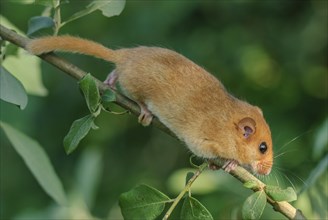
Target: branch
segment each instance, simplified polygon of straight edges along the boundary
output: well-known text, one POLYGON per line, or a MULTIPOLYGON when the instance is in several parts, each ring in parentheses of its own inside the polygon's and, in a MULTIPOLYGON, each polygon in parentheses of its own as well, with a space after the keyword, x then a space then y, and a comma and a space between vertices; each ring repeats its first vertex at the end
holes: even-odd
MULTIPOLYGON (((52 53, 39 56, 44 60, 61 70, 65 73, 78 80, 82 78, 87 74, 85 72, 74 65, 52 53)), ((273 200, 268 197, 267 200, 273 207, 274 210, 280 212, 289 219, 306 219, 300 210, 298 210, 291 205, 290 203, 286 202, 277 202, 273 200)), ((3 39, 8 41, 20 47, 25 49, 26 44, 31 40, 27 38, 22 36, 21 36, 1 25, 0 26, 0 35, 3 39)), ((254 181, 258 183, 262 188, 266 185, 242 167, 238 166, 238 167, 229 173, 243 183, 250 181, 254 181)), ((116 95, 116 99, 115 103, 120 106, 128 110, 135 115, 139 116, 140 112, 140 108, 135 102, 120 94, 114 91, 116 95)), ((173 137, 177 138, 175 134, 171 131, 164 125, 155 117, 152 121, 152 124, 173 137)), ((101 82, 97 80, 98 85, 101 92, 111 88, 101 82)))

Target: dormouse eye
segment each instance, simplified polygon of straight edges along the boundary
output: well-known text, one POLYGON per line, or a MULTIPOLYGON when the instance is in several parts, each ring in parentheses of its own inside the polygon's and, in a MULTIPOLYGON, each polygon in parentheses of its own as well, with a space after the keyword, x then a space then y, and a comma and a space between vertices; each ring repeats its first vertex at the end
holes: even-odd
POLYGON ((262 142, 259 146, 259 150, 263 155, 267 150, 267 144, 264 142, 262 142))

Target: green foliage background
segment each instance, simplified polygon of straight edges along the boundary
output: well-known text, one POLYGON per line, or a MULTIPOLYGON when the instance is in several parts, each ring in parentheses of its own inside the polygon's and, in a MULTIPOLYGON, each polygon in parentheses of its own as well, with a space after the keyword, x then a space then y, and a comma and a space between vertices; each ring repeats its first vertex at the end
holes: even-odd
MULTIPOLYGON (((297 191, 306 188, 294 205, 311 218, 327 218, 327 170, 312 185, 304 183, 317 166, 327 158, 327 67, 327 32, 328 10, 327 1, 247 1, 127 1, 125 9, 120 16, 109 18, 103 17, 100 12, 88 15, 64 27, 59 34, 70 34, 98 41, 112 48, 131 47, 139 45, 156 45, 176 50, 205 68, 220 79, 232 94, 261 107, 272 130, 275 152, 284 154, 275 160, 274 171, 266 180, 283 186, 293 184, 297 191)), ((23 112, 18 108, 1 101, 1 118, 26 134, 40 142, 49 156, 71 199, 75 201, 80 191, 94 216, 116 219, 121 217, 118 205, 118 196, 140 183, 151 185, 174 197, 177 193, 176 188, 183 186, 185 171, 179 169, 189 168, 189 152, 182 144, 155 128, 143 128, 134 116, 103 114, 97 118, 96 124, 101 128, 90 133, 82 142, 77 150, 69 156, 65 154, 62 141, 73 121, 86 115, 88 111, 76 81, 46 63, 42 63, 43 81, 50 94, 46 97, 29 96, 28 107, 23 112)), ((41 189, 21 159, 14 151, 1 130, 1 186, 0 219, 37 216, 55 216, 56 205, 41 189)), ((251 192, 243 188, 239 182, 223 172, 205 175, 198 180, 202 185, 195 188, 193 196, 200 200, 208 209, 215 219, 228 219, 240 217, 242 203, 251 192)), ((44 7, 37 5, 22 5, 10 0, 1 0, 0 5, 1 13, 22 30, 27 31, 27 22, 30 17, 40 15, 44 7)), ((99 79, 104 79, 114 66, 94 58, 77 55, 62 55, 99 79)), ((63 17, 67 17, 86 6, 78 0, 72 0, 62 7, 63 17)), ((282 214, 274 213, 267 205, 263 218, 280 218, 282 214)))

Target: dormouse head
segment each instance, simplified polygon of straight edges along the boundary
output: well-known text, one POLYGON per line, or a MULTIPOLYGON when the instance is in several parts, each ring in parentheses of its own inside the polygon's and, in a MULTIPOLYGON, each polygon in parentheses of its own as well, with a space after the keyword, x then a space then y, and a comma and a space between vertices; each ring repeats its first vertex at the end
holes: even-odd
POLYGON ((239 155, 238 156, 240 164, 251 168, 253 172, 262 175, 268 175, 271 170, 273 162, 273 154, 271 134, 269 127, 266 122, 264 118, 261 110, 257 107, 252 106, 250 110, 246 116, 240 118, 234 123, 237 134, 237 146, 239 155))

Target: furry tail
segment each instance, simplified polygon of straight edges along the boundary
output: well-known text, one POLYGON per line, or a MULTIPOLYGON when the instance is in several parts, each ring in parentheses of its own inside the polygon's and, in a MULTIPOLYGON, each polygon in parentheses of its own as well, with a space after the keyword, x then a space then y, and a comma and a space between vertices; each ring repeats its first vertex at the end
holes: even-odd
POLYGON ((27 51, 33 54, 38 55, 46 53, 53 51, 57 51, 77 53, 93 56, 110 62, 116 63, 119 58, 115 51, 104 46, 98 43, 88 40, 70 36, 51 36, 49 37, 45 37, 34 39, 29 42, 26 47, 27 51))

